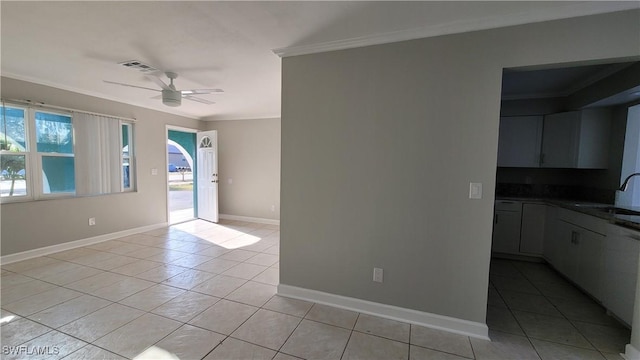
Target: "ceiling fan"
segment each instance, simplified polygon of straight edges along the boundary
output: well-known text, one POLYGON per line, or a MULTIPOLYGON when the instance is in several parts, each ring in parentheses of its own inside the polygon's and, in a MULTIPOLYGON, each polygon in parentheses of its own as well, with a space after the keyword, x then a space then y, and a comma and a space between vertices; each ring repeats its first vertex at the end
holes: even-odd
POLYGON ((203 89, 181 90, 177 90, 172 81, 177 78, 178 74, 174 72, 165 72, 164 74, 170 79, 170 83, 166 84, 158 75, 158 73, 149 73, 145 74, 146 77, 158 85, 161 89, 157 89, 122 83, 104 80, 102 80, 106 83, 160 92, 162 94, 156 98, 161 98, 164 105, 174 107, 180 106, 182 98, 193 101, 209 105, 214 103, 214 102, 194 96, 195 95, 201 95, 225 92, 221 89, 203 89))

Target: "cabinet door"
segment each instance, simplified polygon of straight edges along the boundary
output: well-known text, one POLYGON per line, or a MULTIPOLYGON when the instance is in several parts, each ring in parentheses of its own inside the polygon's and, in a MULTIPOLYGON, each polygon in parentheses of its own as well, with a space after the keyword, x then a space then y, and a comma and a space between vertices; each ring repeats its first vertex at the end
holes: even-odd
POLYGON ((516 117, 500 117, 499 133, 498 152, 497 162, 499 167, 539 167, 541 146, 543 118, 542 116, 520 116, 516 117))
POLYGON ((604 251, 603 258, 602 301, 605 307, 629 325, 631 325, 636 301, 636 283, 638 276, 638 264, 640 252, 640 233, 625 229, 615 225, 610 225, 606 240, 603 245, 604 251))
POLYGON ((610 143, 611 121, 611 114, 609 109, 588 109, 581 111, 580 130, 579 144, 577 164, 576 168, 593 169, 608 169, 610 143))
POLYGON ((561 236, 560 234, 559 223, 557 212, 558 208, 554 206, 547 206, 546 213, 544 243, 544 257, 551 265, 557 269, 560 259, 559 240, 561 236))
POLYGON ((541 167, 552 168, 572 168, 576 167, 577 161, 577 155, 580 120, 580 113, 576 111, 548 115, 544 117, 544 121, 542 143, 541 167))
POLYGON ((520 252, 530 254, 539 255, 543 254, 545 230, 546 212, 546 205, 542 204, 531 204, 525 203, 523 205, 520 244, 520 252))
POLYGON ((521 212, 496 210, 494 214, 494 225, 492 247, 492 251, 496 252, 516 254, 519 252, 520 233, 521 221, 521 212))
POLYGON ((571 224, 561 220, 559 220, 557 224, 558 238, 556 239, 557 243, 556 245, 557 249, 557 260, 555 268, 566 276, 572 279, 575 279, 577 273, 578 263, 578 251, 576 243, 576 240, 579 236, 579 228, 571 224))
POLYGON ((597 299, 602 299, 601 279, 602 277, 602 256, 603 252, 602 247, 604 236, 587 230, 583 230, 578 233, 577 246, 578 244, 578 256, 577 272, 575 280, 577 284, 597 299))

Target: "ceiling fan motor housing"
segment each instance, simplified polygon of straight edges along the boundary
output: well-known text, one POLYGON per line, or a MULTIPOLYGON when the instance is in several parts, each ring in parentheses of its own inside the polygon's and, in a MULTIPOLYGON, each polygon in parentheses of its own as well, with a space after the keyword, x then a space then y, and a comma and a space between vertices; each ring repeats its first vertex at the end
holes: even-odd
POLYGON ((181 105, 181 101, 182 95, 180 91, 171 90, 169 89, 164 89, 166 90, 162 90, 162 101, 164 105, 172 107, 176 107, 181 105))

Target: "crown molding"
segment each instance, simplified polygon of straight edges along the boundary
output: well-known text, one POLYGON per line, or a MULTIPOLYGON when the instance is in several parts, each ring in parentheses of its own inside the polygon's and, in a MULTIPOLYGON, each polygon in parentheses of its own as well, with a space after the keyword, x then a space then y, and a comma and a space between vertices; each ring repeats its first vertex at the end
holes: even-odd
POLYGON ((563 6, 513 14, 507 16, 501 15, 469 20, 459 21, 443 24, 427 26, 366 36, 306 45, 297 45, 271 50, 277 55, 283 58, 287 57, 333 51, 418 39, 468 32, 547 21, 630 10, 640 9, 640 2, 635 1, 595 2, 575 2, 567 1, 563 6))

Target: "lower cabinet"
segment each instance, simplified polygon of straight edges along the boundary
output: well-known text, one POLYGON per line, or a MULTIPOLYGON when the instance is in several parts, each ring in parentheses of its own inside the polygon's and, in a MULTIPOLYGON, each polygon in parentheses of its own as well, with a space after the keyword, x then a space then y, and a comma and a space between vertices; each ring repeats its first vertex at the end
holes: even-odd
POLYGON ((576 242, 573 246, 577 247, 577 273, 575 278, 576 283, 585 290, 597 299, 602 299, 602 252, 602 247, 607 238, 603 235, 586 230, 576 232, 576 242))
POLYGON ((614 225, 609 225, 607 232, 607 238, 603 248, 603 271, 602 280, 603 292, 602 302, 605 307, 619 318, 630 326, 632 322, 634 307, 636 300, 636 283, 638 276, 638 265, 640 253, 640 232, 624 228, 614 225))
POLYGON ((560 243, 557 239, 562 237, 560 228, 561 224, 557 214, 559 209, 554 206, 547 206, 546 213, 546 217, 544 233, 544 258, 557 269, 559 269, 559 265, 563 260, 560 243))
POLYGON ((535 256, 542 257, 544 245, 544 230, 546 218, 546 205, 541 203, 501 200, 496 200, 494 214, 494 225, 492 243, 492 252, 505 254, 535 256))
POLYGON ((547 205, 538 203, 523 203, 522 210, 522 217, 520 237, 520 246, 519 251, 522 253, 531 255, 542 256, 544 251, 544 231, 546 224, 546 211, 547 205))
POLYGON ((519 250, 519 244, 521 225, 521 211, 514 211, 500 210, 496 209, 494 215, 494 226, 492 244, 492 251, 494 252, 516 254, 519 250))
MULTIPOLYGON (((601 284, 603 263, 602 249, 606 236, 584 227, 574 223, 569 222, 565 219, 559 218, 551 227, 547 235, 551 237, 546 243, 554 243, 546 247, 545 257, 555 268, 597 299, 602 299, 602 288, 601 284)), ((593 219, 586 219, 586 221, 600 221, 602 220, 586 215, 582 215, 593 219)))
POLYGON ((547 206, 544 242, 544 258, 556 269, 599 301, 618 318, 631 326, 635 304, 640 304, 640 299, 636 300, 636 284, 638 277, 638 267, 640 259, 640 232, 609 223, 606 220, 555 206, 547 206))

